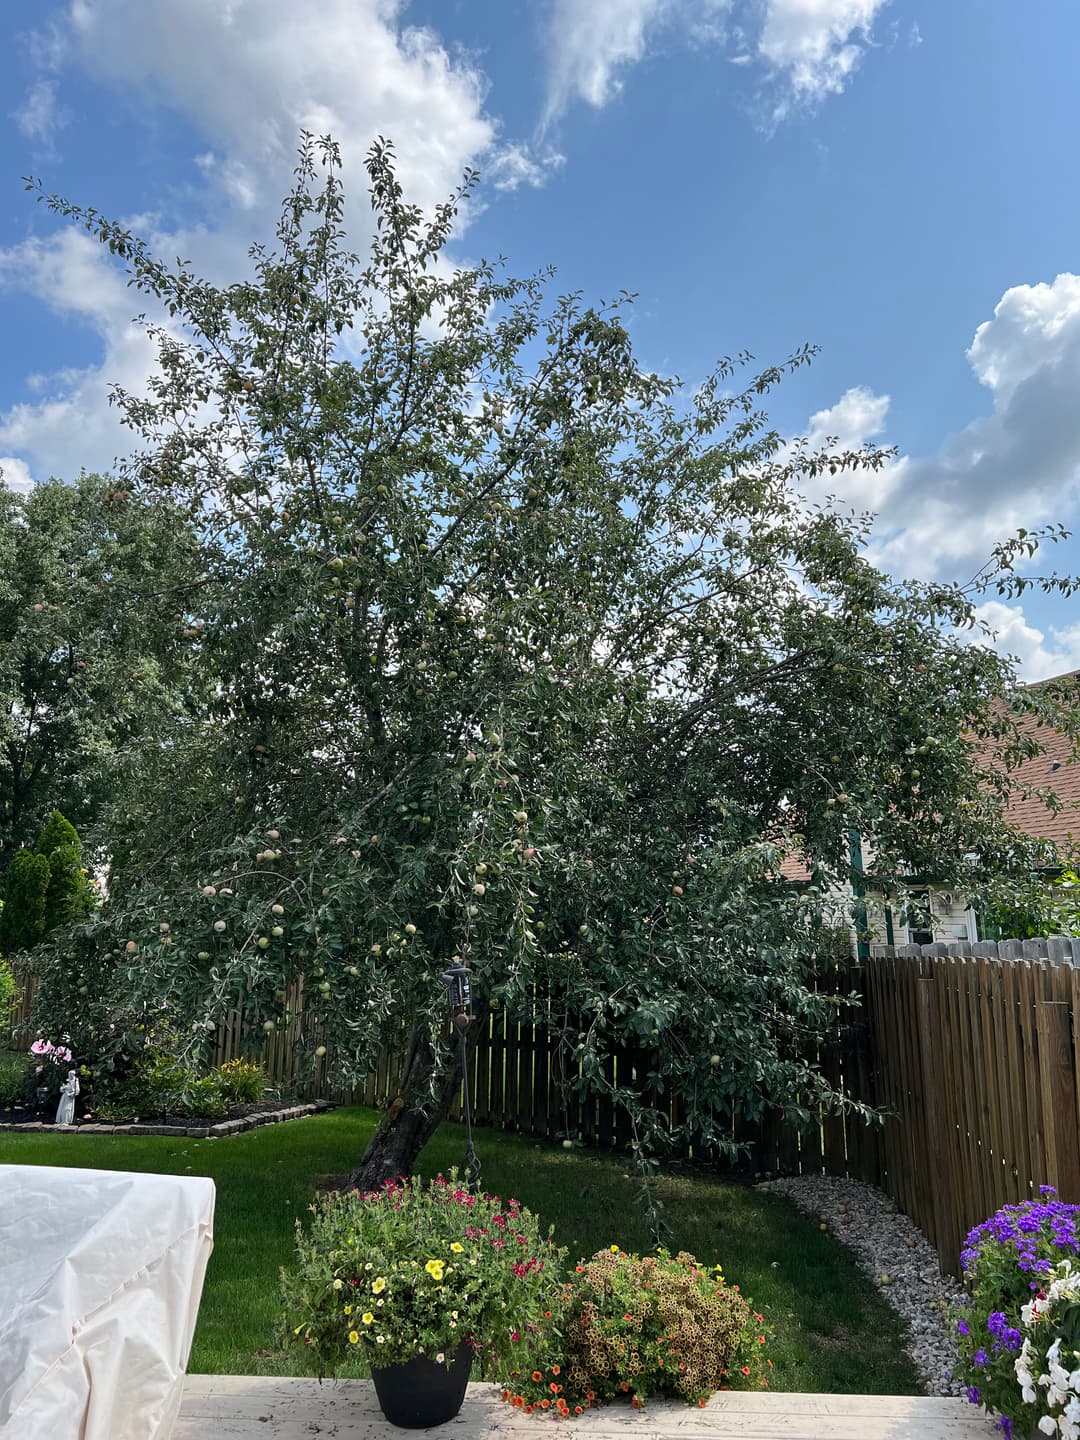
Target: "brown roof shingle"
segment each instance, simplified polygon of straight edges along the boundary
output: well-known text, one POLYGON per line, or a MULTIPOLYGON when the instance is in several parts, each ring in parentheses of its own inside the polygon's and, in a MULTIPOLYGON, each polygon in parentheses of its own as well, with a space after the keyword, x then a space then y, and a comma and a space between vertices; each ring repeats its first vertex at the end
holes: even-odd
MULTIPOLYGON (((1080 764, 1074 759, 1072 741, 1067 735, 1051 727, 1037 723, 1033 715, 1019 718, 1020 728, 1036 739, 1043 750, 1038 756, 1021 762, 1009 775, 1008 780, 1012 794, 1005 810, 1006 819, 1016 829, 1033 838, 1051 841, 1063 855, 1073 850, 1074 838, 1080 841, 1080 764), (1056 812, 1030 791, 1051 789, 1062 803, 1056 812)), ((1034 688, 1080 678, 1080 671, 1071 673, 1038 683, 1034 688)))

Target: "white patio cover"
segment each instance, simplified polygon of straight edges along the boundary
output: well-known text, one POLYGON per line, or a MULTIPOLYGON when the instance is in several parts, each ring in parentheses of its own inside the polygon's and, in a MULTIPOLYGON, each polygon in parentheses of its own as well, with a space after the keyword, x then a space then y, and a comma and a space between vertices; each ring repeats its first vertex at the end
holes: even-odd
POLYGON ((49 1167, 0 1165, 0 1440, 167 1440, 180 1408, 184 1377, 212 1240, 215 1191, 210 1179, 49 1167))

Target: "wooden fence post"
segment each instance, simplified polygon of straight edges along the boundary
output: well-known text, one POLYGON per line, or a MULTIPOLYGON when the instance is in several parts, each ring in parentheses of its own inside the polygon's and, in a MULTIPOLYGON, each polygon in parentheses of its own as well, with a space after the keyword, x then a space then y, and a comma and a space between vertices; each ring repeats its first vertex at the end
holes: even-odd
POLYGON ((1036 1007, 1047 1171, 1045 1182, 1055 1186, 1061 1199, 1070 1203, 1080 1202, 1080 1143, 1077 1120, 1077 1098, 1069 1005, 1063 1001, 1040 1001, 1036 1007))
POLYGON ((949 1141, 940 1109, 944 1098, 941 1080, 941 1057, 935 1039, 934 1006, 937 983, 933 975, 918 978, 916 986, 918 1026, 924 1123, 923 1138, 927 1148, 934 1234, 932 1238, 937 1250, 941 1274, 957 1273, 959 1265, 959 1237, 956 1233, 955 1208, 952 1198, 952 1168, 949 1141))

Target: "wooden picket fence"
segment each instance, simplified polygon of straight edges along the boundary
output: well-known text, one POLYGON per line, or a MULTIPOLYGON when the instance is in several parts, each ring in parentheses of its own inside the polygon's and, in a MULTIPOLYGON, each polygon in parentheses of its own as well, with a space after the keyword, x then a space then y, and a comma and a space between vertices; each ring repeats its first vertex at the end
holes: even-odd
MULTIPOLYGON (((856 1178, 882 1187, 936 1245, 944 1268, 956 1273, 966 1232, 1003 1204, 1038 1197, 1040 1185, 1053 1185, 1063 1199, 1080 1203, 1080 941, 1009 942, 877 948, 826 982, 857 991, 863 1003, 829 1034, 813 1058, 832 1082, 885 1114, 883 1124, 873 1128, 850 1116, 821 1114, 805 1132, 784 1124, 778 1112, 759 1123, 734 1123, 728 1137, 742 1148, 742 1165, 752 1173, 825 1173, 856 1178)), ((546 1025, 516 1023, 497 1011, 470 1037, 469 1082, 476 1123, 549 1139, 572 1138, 587 1145, 625 1150, 632 1139, 627 1115, 607 1094, 580 1099, 569 1050, 546 1025)), ((380 1108, 395 1097, 401 1055, 387 1049, 363 1083, 346 1093, 330 1091, 324 1075, 300 1074, 297 1055, 320 1042, 305 1018, 301 981, 285 997, 294 1021, 267 1039, 236 1010, 218 1032, 216 1062, 242 1054, 262 1059, 273 1082, 305 1094, 380 1108)), ((642 1055, 625 1049, 610 1057, 605 1077, 614 1085, 644 1085, 645 1065, 642 1055)), ((679 1124, 678 1094, 652 1091, 646 1098, 679 1124)), ((33 984, 28 982, 16 1021, 27 1039, 33 984)))

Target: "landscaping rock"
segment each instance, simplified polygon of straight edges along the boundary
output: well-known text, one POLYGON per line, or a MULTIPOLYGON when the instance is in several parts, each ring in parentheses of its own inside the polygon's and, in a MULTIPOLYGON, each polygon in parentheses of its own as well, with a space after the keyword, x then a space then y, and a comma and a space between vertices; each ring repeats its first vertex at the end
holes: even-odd
POLYGON ((957 1351, 944 1313, 947 1306, 962 1300, 964 1292, 957 1280, 940 1272, 937 1252, 907 1216, 898 1212, 893 1201, 880 1190, 859 1181, 818 1175, 776 1178, 761 1184, 758 1188, 787 1198, 802 1211, 820 1220, 835 1236, 852 1250, 857 1262, 910 1330, 909 1351, 929 1394, 962 1395, 963 1387, 951 1380, 951 1372, 957 1362, 957 1351))

